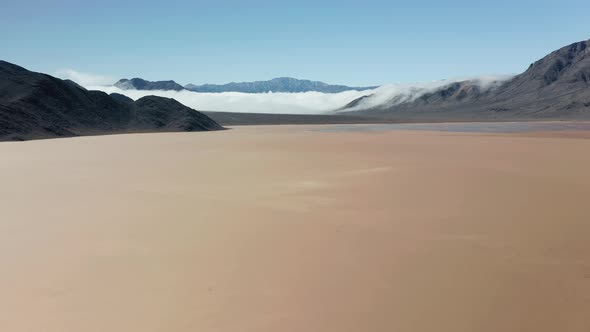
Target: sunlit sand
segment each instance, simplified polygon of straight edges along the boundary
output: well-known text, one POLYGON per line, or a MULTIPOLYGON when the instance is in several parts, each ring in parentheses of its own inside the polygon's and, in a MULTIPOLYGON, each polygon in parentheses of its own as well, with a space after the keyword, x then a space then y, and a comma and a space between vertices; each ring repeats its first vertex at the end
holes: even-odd
POLYGON ((327 126, 272 126, 264 127, 240 127, 220 132, 122 135, 7 143, 0 143, 0 331, 15 332, 68 332, 321 331, 446 331, 450 332, 547 331, 590 331, 590 141, 587 134, 573 132, 467 133, 391 130, 368 131, 326 130, 327 126))

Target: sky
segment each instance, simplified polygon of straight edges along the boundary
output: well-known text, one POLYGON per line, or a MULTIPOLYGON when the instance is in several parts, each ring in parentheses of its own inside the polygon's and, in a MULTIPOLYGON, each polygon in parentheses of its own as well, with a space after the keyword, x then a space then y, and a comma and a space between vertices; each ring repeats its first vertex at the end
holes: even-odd
POLYGON ((69 0, 33 1, 0 0, 0 58, 32 70, 63 76, 67 73, 79 75, 91 85, 105 84, 121 78, 141 77, 150 80, 174 80, 182 84, 222 83, 261 80, 287 76, 356 86, 419 82, 481 75, 512 74, 522 72, 532 62, 565 45, 590 38, 590 1, 571 0, 561 3, 554 1, 344 1, 293 0, 209 1, 75 1, 69 0))

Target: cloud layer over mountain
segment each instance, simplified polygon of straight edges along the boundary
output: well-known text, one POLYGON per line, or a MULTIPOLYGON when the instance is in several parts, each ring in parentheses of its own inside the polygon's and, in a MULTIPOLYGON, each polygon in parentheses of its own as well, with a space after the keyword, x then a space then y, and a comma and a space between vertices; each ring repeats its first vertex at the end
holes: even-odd
POLYGON ((234 92, 212 93, 199 93, 185 90, 181 91, 171 91, 153 90, 149 91, 135 90, 124 90, 111 86, 85 86, 89 89, 100 90, 109 93, 119 93, 127 96, 135 100, 148 95, 152 95, 173 98, 187 106, 198 110, 211 111, 266 113, 314 114, 327 112, 341 107, 354 100, 372 91, 349 91, 333 94, 316 92, 294 93, 269 93, 253 94, 234 92))
POLYGON ((109 93, 119 93, 127 96, 135 100, 150 95, 173 98, 185 105, 198 110, 211 111, 257 113, 319 114, 332 112, 343 107, 349 103, 364 96, 369 96, 359 101, 356 106, 346 110, 365 109, 374 106, 388 104, 392 105, 413 100, 427 93, 433 92, 454 82, 470 80, 484 89, 490 88, 505 80, 511 76, 487 76, 451 79, 424 83, 385 85, 372 90, 358 91, 353 90, 337 93, 307 92, 299 93, 259 93, 255 94, 238 92, 202 93, 185 90, 181 91, 174 91, 152 90, 148 91, 136 90, 123 90, 111 85, 115 81, 112 78, 100 75, 96 75, 68 69, 56 72, 57 76, 66 79, 70 79, 91 90, 99 90, 109 93))
POLYGON ((472 84, 479 87, 483 91, 499 86, 499 85, 513 76, 508 75, 489 75, 485 76, 461 78, 442 80, 432 82, 408 84, 391 84, 382 86, 374 90, 365 92, 366 98, 359 100, 354 106, 347 108, 347 111, 353 111, 361 109, 369 109, 376 106, 387 107, 406 102, 411 102, 420 97, 426 94, 435 92, 456 82, 464 82, 468 81, 472 84))
POLYGON ((112 85, 116 80, 110 77, 94 74, 82 72, 71 69, 60 69, 55 72, 54 75, 62 79, 68 79, 73 81, 85 87, 89 86, 106 85, 112 85))

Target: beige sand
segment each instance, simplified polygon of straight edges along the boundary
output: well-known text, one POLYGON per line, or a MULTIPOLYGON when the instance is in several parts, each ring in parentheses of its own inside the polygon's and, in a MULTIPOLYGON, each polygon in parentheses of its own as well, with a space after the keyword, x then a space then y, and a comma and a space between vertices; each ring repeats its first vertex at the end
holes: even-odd
POLYGON ((312 132, 302 127, 243 127, 217 133, 121 135, 0 144, 0 332, 123 332, 266 331, 280 332, 464 331, 590 331, 590 140, 572 137, 474 134, 419 132, 341 133, 312 132))

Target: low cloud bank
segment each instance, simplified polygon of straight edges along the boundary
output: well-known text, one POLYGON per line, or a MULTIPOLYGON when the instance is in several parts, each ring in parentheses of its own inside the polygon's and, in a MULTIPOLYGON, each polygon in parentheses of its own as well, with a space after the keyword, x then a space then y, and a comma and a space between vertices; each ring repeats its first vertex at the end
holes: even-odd
POLYGON ((84 87, 91 86, 106 85, 110 85, 114 83, 115 79, 105 76, 88 73, 80 72, 75 70, 69 69, 60 69, 55 72, 55 76, 64 79, 68 79, 73 81, 84 87))
POLYGON ((509 75, 489 75, 485 76, 450 79, 424 83, 406 84, 394 84, 384 85, 374 90, 364 93, 369 97, 362 100, 353 108, 348 108, 344 111, 351 111, 367 109, 379 106, 392 106, 406 102, 411 102, 425 94, 435 92, 453 83, 460 82, 469 81, 473 84, 479 86, 482 91, 497 87, 513 76, 509 75))
POLYGON ((252 94, 235 92, 213 93, 199 93, 186 90, 181 91, 141 90, 124 90, 111 86, 84 86, 92 90, 99 90, 109 93, 117 93, 125 95, 135 100, 148 95, 153 95, 175 99, 185 105, 200 111, 217 111, 251 113, 279 113, 302 114, 315 114, 328 112, 344 106, 351 101, 364 95, 372 93, 373 90, 365 91, 349 91, 333 94, 316 92, 294 93, 270 93, 252 94))
POLYGON ((185 90, 181 91, 143 90, 123 90, 111 85, 116 80, 106 76, 85 73, 69 69, 65 69, 56 72, 56 76, 66 79, 70 79, 91 90, 99 90, 108 93, 117 93, 125 95, 135 100, 148 95, 153 95, 175 99, 187 106, 202 111, 211 111, 249 113, 270 113, 313 114, 330 113, 342 108, 352 101, 364 96, 370 96, 360 101, 354 108, 348 108, 344 111, 352 111, 373 108, 379 106, 391 106, 405 102, 410 102, 427 93, 431 93, 455 82, 469 81, 479 86, 482 90, 494 88, 513 76, 506 75, 493 75, 442 80, 424 83, 406 84, 395 84, 385 85, 373 90, 359 91, 347 91, 339 93, 306 92, 302 93, 262 93, 254 94, 235 92, 211 93, 201 93, 185 90))

